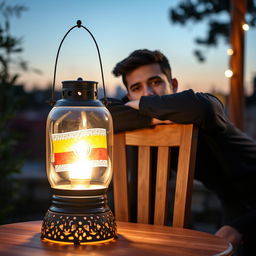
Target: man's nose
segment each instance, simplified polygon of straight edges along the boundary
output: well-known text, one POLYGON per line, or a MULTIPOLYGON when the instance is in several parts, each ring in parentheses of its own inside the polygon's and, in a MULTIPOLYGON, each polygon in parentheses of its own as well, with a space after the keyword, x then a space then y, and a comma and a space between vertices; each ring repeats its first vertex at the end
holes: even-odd
POLYGON ((154 95, 154 92, 151 87, 147 86, 145 86, 143 92, 143 96, 147 96, 154 95))

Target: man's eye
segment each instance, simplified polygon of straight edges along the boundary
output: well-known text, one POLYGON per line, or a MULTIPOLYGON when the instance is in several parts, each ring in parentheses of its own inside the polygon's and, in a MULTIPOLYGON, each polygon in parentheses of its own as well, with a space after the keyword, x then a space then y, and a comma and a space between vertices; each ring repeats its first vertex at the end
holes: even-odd
POLYGON ((162 84, 162 80, 160 79, 156 79, 158 80, 154 80, 150 82, 150 85, 153 86, 158 86, 162 84))
POLYGON ((134 91, 132 92, 139 91, 140 90, 140 86, 135 86, 134 88, 133 86, 131 90, 134 91))

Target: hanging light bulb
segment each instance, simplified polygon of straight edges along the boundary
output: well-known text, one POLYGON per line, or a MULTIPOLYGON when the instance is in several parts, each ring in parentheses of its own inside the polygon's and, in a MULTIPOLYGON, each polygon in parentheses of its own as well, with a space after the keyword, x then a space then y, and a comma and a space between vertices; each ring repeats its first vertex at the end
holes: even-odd
POLYGON ((248 31, 250 27, 249 26, 249 25, 245 23, 242 25, 242 29, 245 31, 248 31))
POLYGON ((232 54, 233 56, 234 52, 232 48, 228 48, 230 49, 227 49, 227 55, 231 56, 232 54))
POLYGON ((229 69, 225 71, 225 75, 227 78, 231 78, 233 75, 233 71, 229 69))

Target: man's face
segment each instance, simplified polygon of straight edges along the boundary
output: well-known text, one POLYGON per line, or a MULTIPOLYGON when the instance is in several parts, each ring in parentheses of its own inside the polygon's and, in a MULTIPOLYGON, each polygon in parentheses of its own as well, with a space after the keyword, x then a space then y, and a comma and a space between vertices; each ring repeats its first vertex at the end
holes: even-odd
POLYGON ((126 75, 127 84, 128 92, 127 97, 128 95, 129 100, 137 100, 141 98, 141 96, 157 95, 161 96, 167 94, 171 94, 176 91, 177 87, 176 80, 175 81, 175 85, 170 83, 167 78, 165 74, 162 72, 159 64, 155 63, 156 64, 151 64, 142 66, 134 70, 126 75))

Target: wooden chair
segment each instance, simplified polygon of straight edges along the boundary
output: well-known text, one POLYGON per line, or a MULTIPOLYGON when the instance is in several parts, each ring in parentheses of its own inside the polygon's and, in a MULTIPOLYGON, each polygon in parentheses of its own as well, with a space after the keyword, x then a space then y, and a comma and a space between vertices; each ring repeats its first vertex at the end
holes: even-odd
POLYGON ((114 202, 115 216, 118 221, 130 221, 129 210, 129 200, 135 200, 128 197, 128 190, 126 156, 126 145, 138 146, 138 190, 137 202, 138 206, 137 215, 137 222, 142 223, 149 223, 150 211, 152 208, 150 205, 150 191, 151 187, 150 178, 150 147, 158 147, 155 189, 154 224, 164 225, 166 218, 166 209, 167 197, 169 186, 169 159, 171 147, 179 147, 174 206, 172 226, 177 227, 186 227, 189 223, 189 219, 191 203, 196 151, 197 141, 197 128, 191 124, 186 125, 180 124, 170 124, 168 125, 160 125, 150 128, 130 131, 118 133, 114 135, 114 159, 113 163, 114 175, 113 179, 114 193, 114 202))

